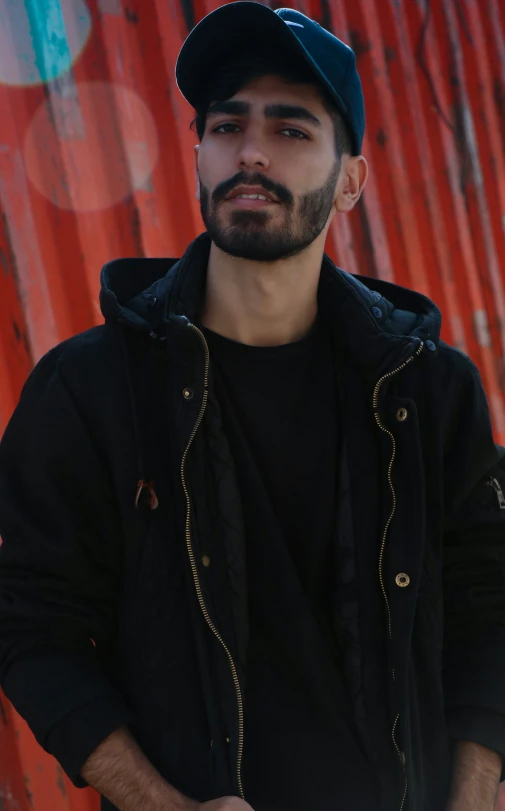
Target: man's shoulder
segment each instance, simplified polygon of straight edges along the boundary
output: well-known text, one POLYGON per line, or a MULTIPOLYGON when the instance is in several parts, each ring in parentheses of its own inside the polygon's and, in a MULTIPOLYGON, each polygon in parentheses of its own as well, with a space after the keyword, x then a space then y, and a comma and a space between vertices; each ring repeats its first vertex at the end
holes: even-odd
POLYGON ((65 376, 69 372, 72 376, 81 374, 85 369, 90 367, 97 371, 106 367, 114 362, 117 358, 119 350, 119 344, 108 324, 103 324, 89 329, 66 339, 49 350, 38 362, 34 370, 57 370, 65 376))
POLYGON ((57 387, 63 385, 79 399, 86 398, 95 391, 101 391, 103 395, 115 387, 124 385, 125 360, 119 330, 116 325, 105 323, 68 338, 53 347, 38 361, 24 385, 23 393, 36 392, 46 389, 53 381, 57 387))
POLYGON ((435 350, 425 348, 415 362, 409 365, 405 371, 405 395, 413 398, 424 411, 443 423, 451 420, 455 414, 468 407, 476 399, 480 400, 483 396, 483 386, 477 366, 464 351, 444 341, 438 340, 435 350))
POLYGON ((108 392, 116 397, 117 392, 124 392, 127 385, 145 385, 156 376, 156 370, 165 367, 159 363, 160 359, 166 357, 167 346, 165 341, 155 340, 145 332, 135 330, 121 324, 106 321, 105 324, 97 326, 71 337, 54 347, 39 363, 40 373, 44 376, 44 365, 47 370, 45 374, 56 374, 78 397, 93 398, 99 390, 102 402, 108 392), (133 374, 135 368, 137 373, 133 374))
POLYGON ((478 374, 477 366, 465 352, 458 348, 440 339, 437 349, 437 356, 439 364, 445 372, 449 372, 455 376, 464 378, 478 374))
POLYGON ((462 350, 443 341, 438 341, 436 352, 423 352, 423 363, 412 364, 412 373, 418 377, 414 396, 425 403, 431 403, 433 413, 437 419, 450 426, 453 419, 465 412, 482 407, 485 403, 485 395, 481 378, 478 368, 471 358, 462 350))

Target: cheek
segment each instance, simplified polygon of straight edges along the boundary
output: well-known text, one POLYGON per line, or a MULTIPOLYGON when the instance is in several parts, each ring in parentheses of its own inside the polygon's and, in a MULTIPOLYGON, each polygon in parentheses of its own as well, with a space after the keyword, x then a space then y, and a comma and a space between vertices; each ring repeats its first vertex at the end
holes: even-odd
POLYGON ((277 157, 279 163, 288 169, 295 182, 307 189, 316 188, 326 181, 335 163, 335 147, 326 143, 314 142, 308 144, 303 143, 293 145, 291 149, 286 147, 280 150, 277 157))
POLYGON ((272 162, 271 170, 270 174, 288 187, 292 193, 298 196, 312 190, 322 184, 327 179, 327 174, 325 169, 320 162, 315 160, 309 156, 294 150, 285 150, 279 153, 276 160, 272 162))
POLYGON ((213 144, 209 142, 204 147, 204 142, 202 142, 199 155, 198 169, 199 175, 203 183, 207 188, 212 189, 216 187, 218 183, 229 177, 233 174, 233 166, 230 170, 230 164, 231 156, 224 156, 221 150, 217 149, 213 144))

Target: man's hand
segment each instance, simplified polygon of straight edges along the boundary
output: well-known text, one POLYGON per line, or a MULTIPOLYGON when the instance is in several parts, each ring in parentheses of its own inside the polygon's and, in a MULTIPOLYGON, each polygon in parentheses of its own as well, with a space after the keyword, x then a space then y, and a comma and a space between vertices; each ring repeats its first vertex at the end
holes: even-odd
POLYGON ((114 732, 103 741, 88 758, 81 772, 86 781, 108 799, 121 811, 198 811, 200 804, 182 794, 163 779, 141 750, 128 728, 122 727, 114 732))
POLYGON ((125 726, 114 732, 100 744, 90 756, 82 770, 82 775, 87 782, 122 811, 254 811, 251 806, 241 799, 233 796, 225 797, 201 804, 182 794, 162 778, 144 754, 130 732, 125 726))
POLYGON ((201 804, 197 807, 197 811, 254 811, 250 805, 241 799, 233 796, 224 797, 201 804))
POLYGON ((496 752, 472 742, 459 742, 456 747, 454 759, 453 777, 450 798, 446 811, 494 811, 502 767, 502 759, 496 752))

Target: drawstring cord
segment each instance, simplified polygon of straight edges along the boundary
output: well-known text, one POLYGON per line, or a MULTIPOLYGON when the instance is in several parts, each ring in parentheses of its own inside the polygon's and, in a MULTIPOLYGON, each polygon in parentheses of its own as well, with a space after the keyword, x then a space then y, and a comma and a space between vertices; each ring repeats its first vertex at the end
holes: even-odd
POLYGON ((158 498, 154 489, 154 482, 141 479, 137 485, 137 489, 134 504, 137 509, 139 508, 139 503, 140 497, 144 489, 148 489, 148 498, 147 503, 150 509, 154 510, 158 507, 159 503, 158 498))

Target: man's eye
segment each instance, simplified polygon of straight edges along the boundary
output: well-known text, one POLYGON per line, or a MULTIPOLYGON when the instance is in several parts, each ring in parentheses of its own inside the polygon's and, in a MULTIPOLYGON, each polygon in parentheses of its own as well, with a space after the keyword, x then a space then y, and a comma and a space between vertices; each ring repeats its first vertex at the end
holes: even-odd
POLYGON ((238 125, 231 123, 224 123, 219 125, 213 129, 213 132, 219 133, 220 132, 224 133, 235 132, 239 129, 238 125))
POLYGON ((307 136, 302 132, 296 129, 292 128, 287 128, 280 131, 283 133, 289 133, 288 137, 293 139, 302 140, 307 140, 307 136))

